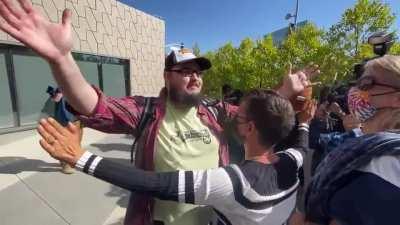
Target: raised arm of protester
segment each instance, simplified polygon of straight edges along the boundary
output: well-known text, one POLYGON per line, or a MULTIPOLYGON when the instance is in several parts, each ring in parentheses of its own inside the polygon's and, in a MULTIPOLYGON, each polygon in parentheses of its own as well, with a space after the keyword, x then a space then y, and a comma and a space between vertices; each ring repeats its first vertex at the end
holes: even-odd
POLYGON ((307 149, 309 148, 309 134, 308 136, 309 130, 309 126, 311 122, 312 119, 314 118, 317 106, 317 102, 314 100, 308 100, 307 102, 304 110, 298 113, 297 117, 299 129, 299 134, 296 141, 297 145, 300 147, 307 149))
POLYGON ((300 124, 304 123, 309 125, 314 117, 316 112, 317 107, 317 103, 316 100, 308 100, 306 103, 305 109, 302 111, 298 113, 297 117, 299 124, 300 124))
POLYGON ((98 97, 95 91, 84 78, 73 58, 71 52, 73 45, 71 30, 71 13, 69 9, 64 10, 61 23, 52 23, 37 11, 29 0, 19 0, 19 7, 14 1, 8 0, 0 0, 0 15, 3 19, 0 24, 0 29, 7 33, 30 48, 46 60, 50 64, 54 77, 58 84, 62 89, 69 103, 79 112, 85 115, 89 115, 94 109, 98 101, 98 97))
POLYGON ((311 65, 303 69, 294 72, 292 69, 292 65, 290 63, 287 75, 284 78, 281 86, 277 88, 277 91, 282 95, 289 99, 303 91, 308 86, 312 85, 310 81, 312 79, 320 73, 319 66, 317 65, 311 65))

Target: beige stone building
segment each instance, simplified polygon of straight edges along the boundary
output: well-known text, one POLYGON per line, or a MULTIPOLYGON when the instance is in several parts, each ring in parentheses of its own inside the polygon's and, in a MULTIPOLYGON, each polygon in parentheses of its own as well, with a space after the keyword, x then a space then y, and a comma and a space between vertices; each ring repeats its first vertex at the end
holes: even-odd
MULTIPOLYGON (((157 95, 164 83, 162 77, 164 58, 165 25, 163 20, 147 14, 115 0, 32 0, 34 6, 46 17, 53 22, 60 22, 63 10, 67 8, 71 9, 73 14, 72 20, 74 45, 74 56, 86 78, 89 82, 99 87, 108 95, 119 96, 139 94, 144 95, 157 95)), ((41 112, 48 96, 46 90, 49 85, 55 86, 49 67, 45 62, 10 36, 0 31, 0 105, 0 133, 33 128, 41 114, 41 112)))

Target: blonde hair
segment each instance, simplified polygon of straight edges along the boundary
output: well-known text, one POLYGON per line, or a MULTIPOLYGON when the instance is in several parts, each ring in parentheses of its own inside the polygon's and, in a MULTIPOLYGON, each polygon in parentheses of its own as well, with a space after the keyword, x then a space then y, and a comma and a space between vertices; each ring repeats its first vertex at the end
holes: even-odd
POLYGON ((385 131, 390 130, 396 130, 400 129, 400 108, 397 109, 393 108, 386 108, 377 112, 371 120, 365 123, 369 123, 368 127, 370 131, 375 132, 385 131))
POLYGON ((368 61, 365 67, 366 70, 375 70, 373 71, 380 70, 384 70, 384 71, 396 76, 400 79, 400 56, 392 55, 383 55, 385 56, 381 57, 368 61))
POLYGON ((390 120, 386 121, 383 124, 383 128, 386 130, 396 130, 400 129, 400 109, 396 109, 391 112, 390 120))

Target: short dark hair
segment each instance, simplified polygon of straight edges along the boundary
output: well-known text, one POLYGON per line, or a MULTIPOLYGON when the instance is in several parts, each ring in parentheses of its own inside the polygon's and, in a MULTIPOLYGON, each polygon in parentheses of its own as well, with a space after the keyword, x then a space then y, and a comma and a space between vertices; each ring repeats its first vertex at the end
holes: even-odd
POLYGON ((228 93, 232 91, 232 87, 228 84, 224 84, 222 87, 222 94, 225 94, 223 95, 228 94, 230 94, 228 93))
POLYGON ((249 120, 253 121, 259 133, 259 140, 261 144, 268 148, 275 145, 287 136, 293 128, 295 124, 295 113, 291 104, 290 101, 281 96, 276 91, 257 89, 256 90, 250 91, 244 98, 242 102, 245 104, 246 110, 246 116, 249 120))

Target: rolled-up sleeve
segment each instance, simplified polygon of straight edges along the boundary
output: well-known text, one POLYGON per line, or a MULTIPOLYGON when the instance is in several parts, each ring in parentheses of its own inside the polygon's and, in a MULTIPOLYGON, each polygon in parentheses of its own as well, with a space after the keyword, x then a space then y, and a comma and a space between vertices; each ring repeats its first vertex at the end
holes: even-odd
POLYGON ((99 99, 97 104, 93 112, 90 116, 86 116, 81 114, 69 106, 70 111, 83 123, 83 125, 103 132, 112 133, 123 133, 136 134, 136 128, 139 122, 141 115, 143 111, 144 97, 138 96, 118 97, 114 97, 106 96, 99 88, 92 86, 98 95, 99 99))

